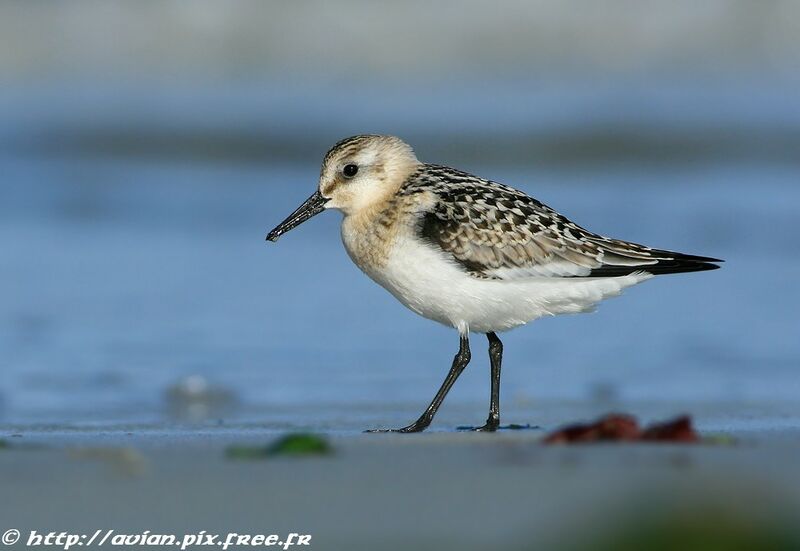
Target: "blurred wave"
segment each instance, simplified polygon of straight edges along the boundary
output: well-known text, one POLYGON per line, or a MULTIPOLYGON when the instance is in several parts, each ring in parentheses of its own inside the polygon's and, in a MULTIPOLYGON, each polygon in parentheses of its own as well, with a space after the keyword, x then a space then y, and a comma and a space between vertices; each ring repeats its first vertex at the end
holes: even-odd
POLYGON ((778 83, 740 77, 734 82, 709 84, 663 78, 646 83, 624 80, 602 88, 589 88, 590 82, 574 79, 542 88, 530 80, 488 80, 481 86, 470 87, 464 80, 456 96, 449 87, 401 88, 374 83, 354 89, 341 85, 281 84, 270 81, 192 88, 184 86, 134 85, 130 88, 74 84, 45 92, 11 87, 0 93, 0 153, 53 155, 63 157, 111 158, 192 162, 261 163, 313 161, 339 138, 358 133, 390 133, 402 136, 430 159, 457 164, 468 159, 483 163, 507 163, 561 166, 566 163, 680 163, 746 159, 795 164, 800 158, 800 95, 778 83))
POLYGON ((286 74, 320 73, 346 80, 386 78, 403 80, 413 75, 446 79, 455 74, 469 75, 475 70, 532 75, 538 73, 615 73, 684 70, 702 70, 702 75, 746 68, 764 70, 796 70, 800 39, 800 6, 792 0, 745 1, 741 0, 646 2, 615 0, 606 2, 506 1, 499 6, 475 0, 435 2, 368 2, 350 0, 333 3, 317 0, 287 3, 238 0, 221 3, 205 0, 188 3, 175 0, 147 3, 82 0, 65 3, 10 1, 0 5, 0 36, 15 48, 0 48, 0 71, 35 77, 44 74, 99 74, 111 79, 121 74, 182 76, 195 75, 226 79, 275 72, 286 74))

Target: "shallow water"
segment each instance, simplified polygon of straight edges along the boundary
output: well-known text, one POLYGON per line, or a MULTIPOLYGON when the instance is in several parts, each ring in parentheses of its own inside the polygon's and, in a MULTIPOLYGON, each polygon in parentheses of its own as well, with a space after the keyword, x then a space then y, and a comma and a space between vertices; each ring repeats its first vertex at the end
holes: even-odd
MULTIPOLYGON (((149 154, 147 148, 111 152, 67 140, 73 149, 54 149, 7 137, 0 158, 0 289, 0 422, 158 421, 186 413, 230 418, 256 411, 264 421, 282 419, 290 409, 312 418, 316 412, 341 409, 357 416, 376 409, 421 409, 441 382, 458 343, 454 332, 410 313, 352 266, 338 239, 339 215, 327 212, 273 244, 264 242, 265 233, 314 190, 321 153, 315 143, 286 158, 202 160, 149 154), (168 390, 187 378, 216 389, 197 398, 168 390)), ((700 160, 593 162, 509 163, 488 155, 459 161, 462 168, 523 189, 594 231, 655 246, 726 259, 720 271, 657 278, 603 304, 595 314, 543 320, 507 334, 503 384, 506 412, 535 404, 539 400, 617 398, 630 400, 780 402, 800 399, 797 277, 800 273, 800 245, 797 239, 800 165, 787 158, 729 153, 700 160)), ((488 394, 488 363, 483 336, 474 336, 473 363, 448 397, 448 403, 475 404, 476 421, 482 416, 488 394)), ((774 122, 774 104, 758 116, 746 112, 741 119, 756 128, 774 122)), ((42 122, 15 121, 23 136, 42 135, 42 122)), ((581 137, 578 120, 566 118, 550 126, 581 137)), ((425 154, 433 138, 416 148, 424 160, 448 162, 425 154)), ((690 120, 678 134, 693 135, 690 120)), ((170 123, 181 127, 185 112, 170 123)))

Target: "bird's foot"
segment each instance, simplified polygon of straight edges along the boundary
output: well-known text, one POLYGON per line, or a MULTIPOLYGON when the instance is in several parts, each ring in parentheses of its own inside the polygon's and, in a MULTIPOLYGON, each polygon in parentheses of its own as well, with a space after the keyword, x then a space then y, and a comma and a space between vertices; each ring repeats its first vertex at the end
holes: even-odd
POLYGON ((495 416, 490 416, 486 422, 483 426, 475 427, 468 427, 468 430, 476 432, 495 432, 499 427, 499 417, 495 416))
POLYGON ((472 427, 468 430, 475 432, 495 432, 498 428, 499 424, 493 424, 487 423, 482 426, 476 427, 472 427))
POLYGON ((534 430, 542 428, 537 425, 523 424, 525 425, 515 424, 500 426, 498 422, 497 424, 487 422, 485 425, 479 427, 469 426, 461 426, 457 427, 457 431, 492 432, 510 430, 534 430))
POLYGON ((420 419, 409 425, 401 428, 377 429, 369 429, 364 432, 369 433, 410 433, 421 432, 427 428, 430 423, 430 421, 425 422, 425 420, 420 419))

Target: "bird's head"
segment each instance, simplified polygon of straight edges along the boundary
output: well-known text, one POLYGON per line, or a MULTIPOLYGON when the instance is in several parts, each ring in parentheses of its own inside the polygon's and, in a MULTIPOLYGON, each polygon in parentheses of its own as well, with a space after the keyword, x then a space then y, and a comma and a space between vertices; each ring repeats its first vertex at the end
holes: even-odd
POLYGON ((372 135, 359 135, 342 140, 333 146, 324 157, 317 191, 286 219, 268 234, 267 239, 275 242, 279 236, 326 209, 331 208, 339 209, 346 215, 351 215, 381 203, 393 194, 420 164, 410 146, 394 136, 372 135))

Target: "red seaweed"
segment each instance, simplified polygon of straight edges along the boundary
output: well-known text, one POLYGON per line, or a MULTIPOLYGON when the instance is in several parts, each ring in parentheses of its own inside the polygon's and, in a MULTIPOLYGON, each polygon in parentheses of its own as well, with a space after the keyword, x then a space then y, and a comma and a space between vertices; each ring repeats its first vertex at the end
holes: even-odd
POLYGON ((662 423, 653 424, 648 427, 642 432, 641 439, 646 441, 669 442, 699 442, 699 437, 692 425, 691 419, 687 414, 662 423))
POLYGON ((678 442, 683 443, 696 442, 700 439, 692 426, 691 418, 685 415, 660 423, 651 424, 642 431, 635 417, 625 414, 613 413, 604 416, 592 423, 578 423, 566 426, 547 435, 542 442, 548 444, 603 442, 632 442, 636 441, 657 442, 678 442))

